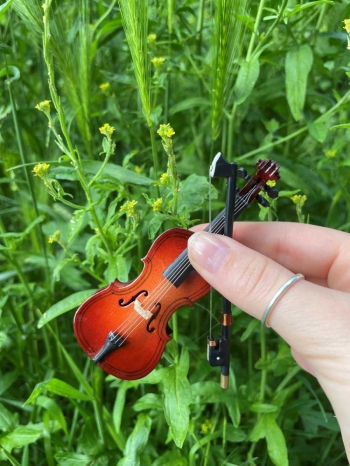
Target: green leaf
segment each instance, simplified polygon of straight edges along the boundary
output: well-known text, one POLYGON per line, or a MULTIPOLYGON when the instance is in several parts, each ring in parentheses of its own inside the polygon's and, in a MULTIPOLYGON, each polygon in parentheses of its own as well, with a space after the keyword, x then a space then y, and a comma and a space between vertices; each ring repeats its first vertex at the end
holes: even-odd
POLYGON ((234 96, 236 104, 239 105, 243 103, 247 99, 251 93, 259 76, 260 70, 259 58, 255 57, 250 62, 242 61, 235 85, 234 90, 234 96))
POLYGON ((18 423, 18 418, 17 420, 18 414, 17 416, 6 409, 4 405, 0 403, 0 430, 7 432, 7 431, 11 431, 15 428, 18 423))
POLYGON ((19 79, 21 74, 20 75, 20 71, 17 67, 13 66, 9 66, 6 68, 4 68, 0 70, 0 78, 9 76, 9 81, 11 82, 19 79))
POLYGON ((293 117, 297 122, 301 119, 305 101, 308 75, 312 67, 313 59, 313 54, 309 45, 305 44, 288 52, 286 56, 285 67, 286 79, 287 100, 293 117))
POLYGON ((129 389, 128 381, 121 380, 119 386, 113 409, 112 417, 115 430, 118 434, 121 432, 121 426, 122 418, 124 411, 127 390, 129 389))
POLYGON ((94 289, 90 289, 88 290, 80 291, 72 294, 50 307, 41 317, 37 325, 38 328, 41 328, 49 322, 55 318, 79 306, 87 299, 97 290, 94 289))
POLYGON ((261 439, 265 438, 266 436, 267 422, 267 415, 262 415, 258 420, 257 424, 255 425, 253 429, 250 433, 249 436, 249 440, 252 442, 257 442, 261 439))
POLYGON ((7 334, 5 332, 1 331, 0 332, 0 351, 2 347, 6 342, 7 340, 7 334))
POLYGON ((83 228, 84 224, 85 215, 86 211, 84 210, 76 210, 73 215, 69 223, 68 228, 68 236, 67 240, 69 244, 81 230, 83 228))
POLYGON ((42 433, 36 429, 24 426, 19 426, 11 432, 4 436, 0 440, 0 446, 4 448, 11 453, 12 449, 17 448, 21 448, 29 444, 34 442, 41 437, 42 433))
POLYGON ((152 461, 152 466, 188 466, 188 462, 186 458, 182 456, 179 450, 170 450, 172 451, 167 451, 166 453, 159 457, 153 462, 152 461))
POLYGON ((250 336, 257 327, 260 326, 260 321, 256 319, 252 319, 254 320, 251 320, 245 331, 243 333, 240 339, 241 343, 242 342, 249 338, 250 336))
POLYGON ((211 189, 211 195, 212 199, 217 199, 217 191, 208 181, 207 177, 199 176, 195 174, 192 174, 180 183, 179 201, 179 205, 187 207, 189 212, 194 212, 202 209, 204 203, 209 196, 209 189, 211 189))
MULTIPOLYGON (((107 163, 101 175, 102 176, 121 181, 125 183, 129 183, 139 185, 149 185, 153 180, 145 176, 115 164, 107 163)), ((86 172, 95 175, 99 170, 103 162, 95 161, 83 161, 83 167, 86 172)))
POLYGON ((156 394, 152 393, 148 393, 145 395, 137 400, 133 406, 134 411, 151 410, 153 409, 158 410, 162 410, 163 405, 160 396, 156 394))
POLYGON ((148 235, 149 239, 154 239, 156 236, 162 224, 167 218, 165 215, 158 212, 155 212, 153 217, 149 223, 148 230, 148 235))
POLYGON ((207 99, 202 97, 192 97, 187 99, 186 99, 172 106, 169 113, 171 116, 177 113, 182 111, 186 111, 192 109, 196 107, 209 107, 211 102, 207 99))
POLYGON ((0 19, 1 17, 10 7, 13 2, 13 0, 7 0, 6 2, 1 5, 0 6, 0 19))
POLYGON ((119 254, 115 257, 110 257, 107 269, 106 268, 105 276, 108 283, 110 283, 116 279, 124 283, 128 281, 128 268, 126 259, 124 255, 119 254))
POLYGON ((276 466, 289 466, 287 447, 285 438, 282 431, 276 422, 274 418, 270 416, 266 416, 266 438, 268 453, 271 460, 276 466))
POLYGON ((332 132, 334 129, 350 129, 350 123, 346 123, 348 124, 341 124, 332 126, 331 128, 332 132))
MULTIPOLYGON (((148 185, 154 181, 145 176, 115 164, 107 163, 104 168, 100 176, 100 180, 104 178, 120 181, 124 183, 129 183, 139 185, 148 185)), ((50 168, 50 174, 54 176, 56 179, 71 180, 69 181, 77 180, 77 175, 76 170, 72 167, 62 165, 50 168)), ((103 163, 99 161, 83 161, 82 163, 84 170, 87 174, 95 175, 100 169, 103 163)))
POLYGON ((46 396, 40 395, 42 396, 38 396, 36 400, 36 404, 46 409, 47 411, 50 415, 52 419, 57 421, 60 426, 67 436, 69 435, 66 422, 62 411, 60 407, 53 399, 46 396))
POLYGON ((328 125, 324 123, 320 122, 316 123, 313 123, 310 125, 308 127, 309 132, 312 137, 317 141, 321 143, 322 143, 326 140, 328 133, 328 125))
POLYGON ((19 376, 19 372, 16 370, 13 371, 5 373, 7 374, 2 374, 0 378, 0 396, 9 388, 10 388, 12 384, 16 381, 19 376))
POLYGON ((242 441, 246 440, 247 436, 243 430, 233 427, 235 426, 227 425, 226 432, 226 436, 228 441, 236 443, 244 442, 242 441))
POLYGON ((58 395, 72 399, 89 400, 93 400, 94 398, 79 391, 67 383, 61 380, 54 378, 50 379, 50 380, 43 382, 37 384, 29 398, 25 401, 24 405, 31 403, 41 394, 43 390, 47 390, 53 394, 58 395))
POLYGON ((267 414, 270 413, 278 412, 279 410, 278 406, 270 404, 264 403, 253 403, 250 407, 249 409, 254 412, 267 414))
POLYGON ((299 12, 315 6, 321 5, 325 4, 334 5, 334 1, 326 0, 316 0, 318 1, 314 1, 307 3, 303 5, 297 4, 293 9, 285 12, 284 16, 288 17, 288 18, 299 12))
POLYGON ((141 466, 140 457, 142 452, 148 441, 150 431, 151 427, 151 420, 148 415, 143 414, 138 416, 136 424, 131 434, 128 438, 126 444, 124 452, 124 457, 116 464, 119 466, 141 466))
POLYGON ((2 42, 0 42, 0 55, 1 53, 6 54, 11 54, 12 52, 12 48, 6 44, 2 42))
MULTIPOLYGON (((1 447, 0 448, 0 453, 2 452, 6 457, 8 459, 12 466, 21 466, 21 464, 5 449, 1 447)), ((0 462, 2 459, 0 455, 0 457, 0 462)))
POLYGON ((55 458, 59 466, 91 466, 93 458, 90 456, 76 453, 60 452, 55 454, 55 458))
POLYGON ((190 413, 189 406, 192 397, 190 384, 187 377, 189 366, 189 358, 187 349, 184 346, 178 363, 164 370, 164 375, 161 381, 162 387, 165 416, 176 445, 181 448, 185 439, 189 426, 189 417, 190 413))

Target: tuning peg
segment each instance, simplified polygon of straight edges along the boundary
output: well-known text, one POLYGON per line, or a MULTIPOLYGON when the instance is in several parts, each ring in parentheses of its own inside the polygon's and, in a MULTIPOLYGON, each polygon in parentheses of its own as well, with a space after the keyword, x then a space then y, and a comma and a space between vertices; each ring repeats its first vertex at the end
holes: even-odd
POLYGON ((239 168, 237 171, 237 175, 238 177, 243 179, 247 181, 251 179, 251 177, 248 173, 244 168, 239 168))
POLYGON ((264 207, 269 207, 270 205, 269 203, 263 196, 259 195, 258 194, 257 198, 256 198, 259 204, 264 207))
POLYGON ((269 187, 271 186, 266 185, 264 188, 264 190, 270 198, 275 199, 278 197, 278 190, 275 188, 269 187))

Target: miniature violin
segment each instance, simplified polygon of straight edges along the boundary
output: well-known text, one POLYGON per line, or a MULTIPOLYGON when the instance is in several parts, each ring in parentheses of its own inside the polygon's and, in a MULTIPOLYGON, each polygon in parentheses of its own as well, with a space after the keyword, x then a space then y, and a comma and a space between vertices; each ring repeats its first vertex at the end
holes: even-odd
MULTIPOLYGON (((74 331, 77 339, 84 352, 96 363, 109 374, 122 379, 131 380, 142 378, 154 369, 161 357, 166 344, 170 339, 171 330, 168 326, 168 322, 173 313, 182 306, 191 306, 210 291, 210 286, 192 267, 188 258, 187 242, 192 232, 177 227, 164 232, 153 243, 146 257, 142 259, 144 267, 141 273, 135 280, 125 283, 116 280, 106 287, 98 291, 83 303, 76 312, 74 320, 74 331)), ((266 185, 269 180, 276 181, 280 178, 278 170, 280 166, 272 160, 258 160, 256 174, 251 178, 245 170, 240 168, 237 174, 247 182, 243 189, 236 191, 233 216, 235 220, 247 206, 256 198, 263 206, 268 205, 268 201, 259 194, 263 188, 271 198, 277 197, 277 190, 266 185)), ((204 230, 219 234, 224 234, 225 208, 204 230)), ((220 152, 215 160, 221 157, 220 152)))

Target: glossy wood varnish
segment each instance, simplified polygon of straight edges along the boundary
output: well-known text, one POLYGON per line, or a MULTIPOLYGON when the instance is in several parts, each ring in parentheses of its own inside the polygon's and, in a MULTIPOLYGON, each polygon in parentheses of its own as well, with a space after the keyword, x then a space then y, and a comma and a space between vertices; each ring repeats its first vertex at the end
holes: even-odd
POLYGON ((121 379, 132 380, 143 377, 153 370, 161 357, 165 345, 170 339, 167 330, 167 324, 172 314, 180 307, 185 305, 192 306, 194 302, 209 292, 210 286, 194 270, 178 288, 171 284, 162 274, 167 268, 187 247, 187 242, 192 233, 186 230, 175 228, 165 232, 156 239, 143 261, 144 267, 138 278, 128 283, 122 283, 116 280, 105 288, 99 291, 81 305, 77 311, 74 320, 74 329, 78 342, 90 358, 94 358, 103 346, 110 331, 116 332, 123 338, 130 334, 121 347, 108 354, 99 364, 105 371, 121 379), (134 308, 135 296, 146 309, 157 315, 150 322, 139 315, 134 308), (121 304, 130 302, 127 306, 121 304))

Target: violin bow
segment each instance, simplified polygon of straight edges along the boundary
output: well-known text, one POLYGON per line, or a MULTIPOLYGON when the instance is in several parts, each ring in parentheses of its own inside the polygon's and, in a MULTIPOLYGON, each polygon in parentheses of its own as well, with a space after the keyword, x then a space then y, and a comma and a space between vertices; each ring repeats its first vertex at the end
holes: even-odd
MULTIPOLYGON (((216 341, 211 334, 208 336, 207 347, 207 357, 208 361, 211 366, 221 366, 221 373, 220 384, 223 389, 227 389, 229 385, 230 341, 231 328, 232 322, 231 302, 223 296, 221 320, 221 335, 216 341)), ((232 238, 234 219, 234 214, 236 193, 237 177, 238 169, 236 163, 227 161, 220 152, 215 157, 210 168, 209 173, 211 177, 226 178, 227 180, 225 214, 224 235, 232 238)))
MULTIPOLYGON (((237 176, 248 182, 241 192, 245 191, 251 188, 250 184, 255 184, 257 175, 251 177, 244 168, 237 168, 237 164, 228 162, 223 156, 220 151, 215 157, 210 168, 209 173, 211 177, 226 178, 227 182, 224 230, 224 235, 232 238, 234 219, 235 205, 237 190, 237 176)), ((223 389, 227 389, 229 385, 230 344, 230 339, 232 320, 231 302, 223 296, 221 320, 221 335, 216 339, 210 334, 207 341, 207 357, 208 361, 211 366, 221 366, 221 375, 220 384, 223 389)), ((267 167, 267 174, 271 170, 270 175, 279 179, 278 170, 279 166, 268 161, 267 164, 263 161, 257 162, 258 172, 267 167)), ((279 195, 277 189, 268 186, 264 179, 262 188, 270 198, 275 198, 279 195)), ((262 196, 256 193, 255 197, 259 203, 264 207, 269 207, 269 202, 262 196)))

